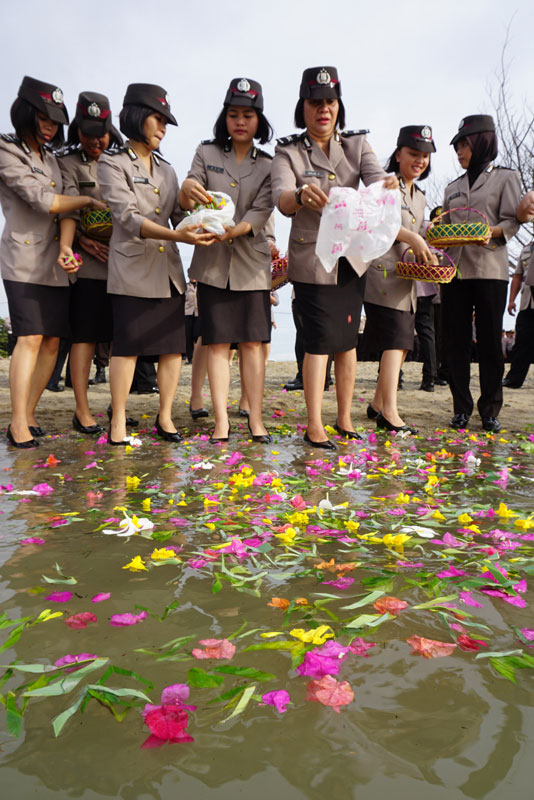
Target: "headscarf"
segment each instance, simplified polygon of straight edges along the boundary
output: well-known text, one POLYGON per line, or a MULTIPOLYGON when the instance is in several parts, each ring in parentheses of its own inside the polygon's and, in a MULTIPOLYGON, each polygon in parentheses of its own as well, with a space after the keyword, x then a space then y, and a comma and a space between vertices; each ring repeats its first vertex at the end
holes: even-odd
POLYGON ((485 131, 487 132, 476 133, 466 137, 466 140, 472 152, 471 159, 467 171, 469 186, 471 187, 479 176, 489 165, 496 157, 498 153, 498 146, 497 137, 495 132, 485 131))

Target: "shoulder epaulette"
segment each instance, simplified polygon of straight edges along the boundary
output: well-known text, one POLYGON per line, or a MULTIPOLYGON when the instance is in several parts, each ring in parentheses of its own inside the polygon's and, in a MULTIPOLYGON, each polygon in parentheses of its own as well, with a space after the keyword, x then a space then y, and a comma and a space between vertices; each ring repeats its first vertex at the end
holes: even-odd
POLYGON ((418 191, 424 195, 426 195, 425 189, 424 191, 417 183, 414 183, 414 185, 417 191, 418 191))
POLYGON ((447 186, 451 186, 452 185, 457 181, 464 177, 465 173, 450 181, 447 185, 447 186))
POLYGON ((515 168, 502 165, 494 165, 494 169, 501 169, 511 171, 515 171, 515 168))
POLYGON ((341 134, 342 137, 350 137, 358 135, 366 135, 370 132, 369 129, 362 129, 358 130, 352 130, 342 131, 341 134))
POLYGON ((153 157, 158 165, 159 161, 163 161, 165 163, 170 164, 170 162, 166 159, 158 152, 153 152, 153 157))
POLYGON ((118 155, 116 154, 127 152, 128 148, 125 146, 114 143, 109 148, 104 151, 104 154, 109 155, 118 155))
POLYGON ((272 155, 266 151, 258 148, 257 150, 258 156, 262 158, 266 158, 271 160, 273 159, 273 155, 272 155))
POLYGON ((1 133, 0 136, 1 139, 9 143, 19 144, 20 146, 20 141, 14 132, 13 134, 1 133))
POLYGON ((281 146, 286 146, 290 144, 293 144, 301 140, 303 134, 294 134, 277 139, 277 144, 281 146))
POLYGON ((73 143, 69 145, 64 145, 64 146, 54 151, 54 155, 59 158, 62 158, 66 156, 71 154, 76 153, 81 149, 81 145, 78 143, 73 143))
POLYGON ((216 144, 216 143, 215 139, 205 139, 207 140, 202 140, 201 143, 203 145, 216 144))

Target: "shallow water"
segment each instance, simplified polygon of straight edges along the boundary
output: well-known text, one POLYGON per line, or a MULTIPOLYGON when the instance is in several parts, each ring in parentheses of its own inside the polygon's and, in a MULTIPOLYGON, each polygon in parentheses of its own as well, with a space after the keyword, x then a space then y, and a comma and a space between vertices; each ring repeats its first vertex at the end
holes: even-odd
MULTIPOLYGON (((281 426, 269 448, 251 444, 238 433, 225 449, 197 437, 176 448, 141 434, 144 444, 127 453, 69 435, 46 440, 37 452, 0 452, 3 493, 0 548, 0 600, 8 619, 35 618, 46 608, 64 615, 26 628, 14 646, 0 653, 1 664, 50 664, 66 654, 94 653, 152 683, 154 688, 119 673, 108 680, 110 687, 135 687, 157 704, 165 685, 188 682, 190 669, 205 669, 221 686, 191 688, 188 732, 195 742, 167 743, 157 749, 140 749, 149 733, 141 715, 144 701, 129 710, 121 724, 95 698, 55 736, 50 721, 75 701, 85 684, 96 683, 105 669, 89 674, 69 695, 30 698, 19 738, 0 733, 1 794, 11 800, 30 796, 134 799, 267 797, 376 799, 393 791, 398 798, 497 798, 514 791, 529 796, 532 769, 529 757, 534 737, 534 670, 517 669, 516 685, 497 672, 489 658, 476 658, 485 651, 534 653, 518 636, 518 629, 531 629, 533 552, 528 515, 532 509, 532 444, 526 436, 498 442, 491 437, 437 434, 427 439, 367 437, 328 456, 305 448, 290 429, 281 426), (355 699, 337 712, 305 697, 310 677, 296 675, 288 650, 245 650, 249 647, 289 639, 294 628, 314 629, 325 623, 344 645, 356 637, 376 645, 366 655, 348 655, 335 678, 350 683, 355 699), (520 607, 470 588, 481 609, 458 602, 458 581, 478 578, 497 563, 517 580, 527 578, 528 590, 506 590, 527 604, 520 607), (225 722, 236 706, 209 702, 223 692, 255 684, 254 696, 287 688, 292 700, 285 714, 252 699, 242 713, 225 722), (447 657, 427 658, 412 654, 406 640, 413 635, 455 644, 460 631, 448 626, 462 624, 464 633, 481 642, 479 651, 456 648, 447 657), (151 536, 170 530, 169 539, 121 538, 95 530, 124 516, 118 507, 156 523, 151 536), (375 591, 407 601, 407 608, 375 625, 380 613, 369 603, 353 610, 342 609, 375 591), (231 660, 196 660, 190 653, 205 638, 231 639, 237 650, 231 660), (461 544, 451 547, 414 534, 403 545, 378 541, 413 525, 423 526, 439 540, 447 532, 461 544), (242 557, 215 552, 199 567, 194 560, 235 536, 252 543, 242 557), (308 521, 291 518, 296 537, 286 544, 272 535, 299 507, 295 494, 302 496, 308 521), (181 547, 179 563, 151 563, 150 552, 166 545, 181 547), (148 609, 146 620, 123 629, 109 625, 112 614, 136 613, 148 609), (90 610, 99 620, 78 631, 67 627, 64 619, 90 610), (266 605, 273 597, 308 600, 286 612, 266 605), (255 668, 254 678, 215 672, 222 666, 255 668), (9 494, 44 483, 54 490, 45 496, 9 494), (139 554, 150 569, 138 573, 121 568, 139 554), (355 578, 345 590, 321 582, 340 576, 355 578), (435 577, 453 564, 468 573, 468 577, 435 577), (74 596, 58 604, 45 599, 51 592, 69 590, 74 596), (457 517, 468 510, 479 532, 468 531, 457 517), (413 609, 414 605, 454 595, 433 609, 413 609), (192 635, 169 659, 169 641, 192 635), (47 583, 42 576, 63 580, 55 565, 76 584, 47 583), (502 502, 519 517, 495 515, 502 502), (45 539, 45 544, 20 545, 27 536, 45 539), (92 596, 110 591, 110 600, 92 604, 92 596), (127 475, 140 477, 138 489, 127 488, 127 475), (39 467, 51 452, 60 463, 39 467), (333 508, 312 509, 327 498, 333 508), (267 640, 260 634, 275 631, 282 634, 267 640), (360 614, 372 617, 353 625, 360 614), (339 566, 356 562, 350 571, 339 566)), ((38 676, 14 672, 0 691, 13 690, 21 709, 20 686, 38 676)), ((3 629, 0 641, 5 641, 13 628, 3 629)), ((103 527, 118 530, 118 521, 103 527)))

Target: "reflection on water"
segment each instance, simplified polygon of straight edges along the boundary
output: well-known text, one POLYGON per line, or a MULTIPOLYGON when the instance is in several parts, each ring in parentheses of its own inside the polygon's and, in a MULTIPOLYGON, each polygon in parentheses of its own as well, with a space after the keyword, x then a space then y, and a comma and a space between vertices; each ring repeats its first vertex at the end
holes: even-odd
MULTIPOLYGON (((324 464, 293 438, 280 434, 271 450, 253 446, 238 436, 231 444, 243 454, 241 458, 196 438, 183 448, 147 442, 131 454, 111 452, 104 446, 66 436, 48 442, 38 452, 42 460, 52 451, 59 463, 39 468, 36 453, 2 452, 2 482, 22 491, 47 482, 55 491, 41 496, 3 494, 0 551, 0 599, 8 618, 33 617, 54 604, 44 599, 51 591, 71 590, 74 598, 55 607, 64 617, 26 629, 17 644, 2 653, 2 663, 50 663, 67 653, 95 653, 154 682, 149 695, 156 703, 163 686, 185 682, 191 666, 211 670, 216 663, 184 660, 199 639, 229 637, 246 621, 245 631, 282 631, 331 622, 325 608, 344 619, 375 612, 371 606, 348 612, 341 609, 377 587, 408 602, 408 609, 377 627, 353 631, 376 645, 367 658, 355 655, 342 664, 339 679, 349 681, 356 699, 340 713, 305 700, 307 678, 296 678, 287 651, 242 651, 261 640, 257 633, 234 639, 238 651, 232 663, 273 673, 277 678, 256 690, 288 689, 292 703, 285 715, 253 702, 241 716, 222 724, 221 704, 210 705, 214 690, 192 689, 190 701, 197 705, 188 728, 195 740, 193 744, 167 744, 158 749, 140 750, 147 733, 138 709, 131 710, 121 725, 96 701, 74 716, 56 740, 49 721, 74 700, 76 696, 35 698, 28 708, 20 740, 0 733, 2 796, 14 800, 30 797, 126 798, 269 798, 374 800, 390 793, 412 800, 501 797, 530 791, 529 745, 534 739, 532 671, 518 670, 517 686, 496 673, 489 661, 458 649, 446 658, 427 659, 411 654, 405 640, 414 634, 442 641, 454 641, 446 625, 455 621, 445 605, 438 613, 409 608, 434 596, 435 574, 449 563, 445 549, 417 539, 395 551, 358 537, 339 522, 352 510, 370 537, 400 532, 406 523, 438 528, 438 522, 418 509, 440 507, 454 524, 439 530, 458 536, 457 515, 495 508, 503 501, 526 518, 531 504, 532 466, 522 444, 467 439, 451 444, 444 439, 351 444, 324 464), (310 522, 322 521, 315 560, 358 561, 348 590, 319 584, 307 537, 284 552, 303 554, 296 566, 284 567, 283 546, 273 539, 250 560, 226 559, 224 568, 245 564, 255 578, 240 591, 227 580, 215 594, 213 571, 223 567, 160 566, 137 574, 121 568, 139 553, 147 561, 153 547, 181 546, 184 561, 224 541, 224 534, 253 537, 284 521, 291 496, 301 493, 308 508, 328 497, 332 505, 348 504, 348 509, 328 510, 310 522), (170 539, 155 542, 107 536, 96 530, 104 524, 115 529, 123 507, 156 523, 155 531, 173 531, 170 539), (337 597, 313 612, 299 611, 286 626, 281 612, 266 605, 271 597, 319 599, 319 592, 337 597), (109 626, 110 615, 134 611, 136 604, 153 613, 143 624, 123 629, 109 626), (162 653, 165 642, 191 634, 195 637, 176 660, 160 660, 138 649, 162 653), (63 624, 66 616, 89 610, 98 616, 98 623, 76 631, 63 624), (264 478, 255 485, 231 484, 245 463, 264 478), (42 577, 57 578, 56 563, 76 584, 47 584, 42 577), (99 592, 112 592, 108 602, 92 605, 91 598, 99 592), (25 537, 43 537, 45 545, 20 546, 25 537), (482 464, 463 471, 469 450, 482 464), (142 478, 137 493, 127 488, 127 476, 142 478), (395 560, 422 564, 414 569, 397 567, 395 560), (410 491, 411 506, 394 497, 410 491), (162 619, 173 599, 180 603, 162 619), (440 477, 433 489, 428 474, 440 477)), ((525 609, 486 597, 482 609, 465 607, 486 630, 468 628, 471 637, 486 637, 492 651, 522 649, 512 627, 531 628, 530 586, 525 609)), ((509 522, 474 517, 482 535, 496 528, 513 531, 509 522)), ((504 555, 532 564, 531 551, 520 548, 504 555)), ((22 681, 20 674, 5 685, 14 690, 22 681)), ((225 678, 223 690, 235 686, 235 679, 225 678)), ((337 578, 326 567, 322 579, 337 578)))

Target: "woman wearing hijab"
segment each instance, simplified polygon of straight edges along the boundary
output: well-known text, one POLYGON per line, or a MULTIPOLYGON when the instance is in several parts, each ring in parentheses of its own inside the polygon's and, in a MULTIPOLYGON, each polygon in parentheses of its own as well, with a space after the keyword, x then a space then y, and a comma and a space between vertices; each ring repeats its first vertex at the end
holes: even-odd
POLYGON ((458 131, 451 142, 457 153, 459 165, 467 171, 446 187, 443 206, 451 222, 481 219, 478 215, 464 208, 475 209, 487 217, 490 227, 489 237, 483 244, 449 248, 447 252, 458 268, 459 273, 452 282, 442 287, 442 311, 444 343, 454 410, 451 427, 458 429, 466 428, 475 405, 469 387, 473 310, 475 315, 476 337, 478 346, 480 391, 477 406, 485 432, 498 432, 501 426, 498 417, 503 401, 502 384, 504 361, 501 343, 502 321, 507 296, 508 264, 507 242, 520 227, 515 213, 520 200, 520 184, 518 172, 493 164, 499 150, 494 121, 490 115, 472 115, 461 120, 458 131))

